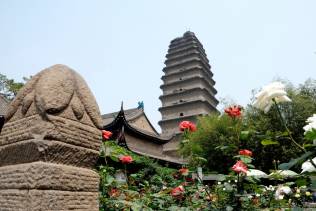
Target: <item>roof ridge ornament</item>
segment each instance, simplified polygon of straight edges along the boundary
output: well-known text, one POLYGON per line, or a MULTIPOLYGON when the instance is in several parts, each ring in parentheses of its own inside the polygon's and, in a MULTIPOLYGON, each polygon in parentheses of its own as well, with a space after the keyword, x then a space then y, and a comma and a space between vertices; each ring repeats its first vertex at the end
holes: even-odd
POLYGON ((138 104, 137 110, 138 109, 142 109, 143 111, 144 107, 144 102, 143 101, 139 101, 138 104))

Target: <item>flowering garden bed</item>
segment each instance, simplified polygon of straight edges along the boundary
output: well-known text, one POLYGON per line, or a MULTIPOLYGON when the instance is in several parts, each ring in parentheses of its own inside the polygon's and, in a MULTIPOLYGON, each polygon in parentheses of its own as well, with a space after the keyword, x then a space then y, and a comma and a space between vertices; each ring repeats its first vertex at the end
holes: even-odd
MULTIPOLYGON (((272 124, 277 122, 282 131, 273 130, 273 128, 263 134, 259 130, 264 128, 262 124, 255 130, 253 126, 249 126, 248 122, 253 121, 239 105, 226 107, 224 114, 201 118, 197 126, 192 123, 184 120, 178 127, 184 133, 179 152, 188 159, 188 164, 178 168, 169 168, 161 165, 156 161, 146 157, 140 156, 117 145, 115 141, 110 141, 111 133, 107 131, 103 132, 104 143, 101 155, 99 172, 101 177, 100 192, 100 210, 107 210, 243 210, 290 210, 294 208, 298 210, 305 207, 316 199, 316 195, 311 186, 310 176, 316 171, 316 151, 313 142, 316 138, 316 115, 311 115, 308 119, 302 135, 291 132, 290 122, 286 115, 288 111, 280 104, 296 104, 288 97, 283 84, 277 82, 264 87, 256 96, 252 109, 255 109, 255 117, 265 118, 265 115, 271 115, 272 124), (227 175, 220 181, 205 181, 197 171, 198 166, 210 171, 215 169, 219 172, 227 175), (295 156, 292 160, 286 159, 279 155, 285 152, 295 156), (264 153, 273 157, 272 164, 265 163, 271 157, 263 157, 264 153), (279 154, 268 154, 269 151, 278 150, 279 154), (213 147, 212 140, 218 140, 213 147), (207 150, 215 150, 216 155, 207 150), (296 174, 300 166, 302 171, 296 174), (270 169, 270 173, 265 173, 266 169, 270 169), (255 165, 263 167, 258 170, 255 165), (298 142, 295 138, 301 138, 298 142), (292 151, 287 151, 289 147, 292 151), (217 162, 212 161, 217 158, 217 162)), ((288 108, 293 110, 298 109, 293 106, 288 108)), ((265 125, 268 119, 264 119, 265 125)))

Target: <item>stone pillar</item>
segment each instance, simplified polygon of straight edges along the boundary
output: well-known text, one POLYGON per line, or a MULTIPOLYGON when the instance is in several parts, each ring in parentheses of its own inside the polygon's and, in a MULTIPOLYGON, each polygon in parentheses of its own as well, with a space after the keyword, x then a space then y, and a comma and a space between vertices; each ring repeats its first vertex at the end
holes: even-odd
POLYGON ((102 122, 99 110, 94 97, 82 77, 65 65, 55 65, 42 71, 36 75, 23 87, 10 105, 6 116, 6 120, 0 136, 0 210, 99 210, 98 194, 99 178, 98 173, 93 169, 99 156, 99 149, 101 142, 101 132, 102 122))

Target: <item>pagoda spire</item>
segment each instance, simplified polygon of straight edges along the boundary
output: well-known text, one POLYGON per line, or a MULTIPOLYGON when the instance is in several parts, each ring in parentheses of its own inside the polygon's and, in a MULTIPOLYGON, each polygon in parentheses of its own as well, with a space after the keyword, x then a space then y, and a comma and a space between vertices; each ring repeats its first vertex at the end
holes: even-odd
POLYGON ((180 37, 173 39, 170 43, 167 55, 166 56, 165 66, 163 69, 164 74, 161 79, 162 79, 163 83, 160 87, 162 90, 163 94, 159 97, 163 105, 159 109, 162 116, 162 120, 158 122, 162 130, 162 134, 170 135, 178 132, 178 126, 181 121, 188 120, 193 122, 197 122, 197 116, 209 114, 211 112, 217 112, 216 108, 218 101, 215 97, 217 92, 214 86, 216 82, 212 79, 213 75, 210 64, 204 49, 201 43, 192 31, 187 31, 180 37))

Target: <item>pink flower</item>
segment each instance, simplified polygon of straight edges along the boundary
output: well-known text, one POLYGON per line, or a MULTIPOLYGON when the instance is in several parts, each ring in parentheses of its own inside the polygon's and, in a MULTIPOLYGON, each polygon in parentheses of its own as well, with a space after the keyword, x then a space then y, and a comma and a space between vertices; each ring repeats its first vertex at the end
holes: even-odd
POLYGON ((109 140, 112 135, 112 132, 106 130, 102 130, 102 136, 105 140, 109 140))
POLYGON ((192 132, 196 131, 196 127, 195 124, 189 121, 182 121, 179 125, 180 132, 181 131, 190 130, 188 131, 192 132))
POLYGON ((232 170, 236 172, 236 173, 240 173, 242 172, 246 174, 248 170, 247 166, 240 160, 236 162, 236 163, 232 168, 232 170))
POLYGON ((181 168, 180 170, 179 168, 179 173, 184 176, 187 176, 189 173, 189 169, 185 168, 181 168))
POLYGON ((171 195, 174 197, 179 197, 180 196, 181 197, 184 192, 184 187, 181 185, 177 187, 172 189, 171 191, 171 195))
POLYGON ((120 161, 124 164, 129 164, 133 162, 133 160, 131 156, 122 156, 120 159, 120 161))
POLYGON ((244 150, 240 150, 239 153, 239 155, 242 155, 251 157, 253 155, 252 151, 245 149, 244 150))
POLYGON ((235 106, 231 106, 227 108, 224 110, 227 115, 231 117, 240 117, 241 115, 241 111, 242 107, 238 105, 233 105, 235 106))

